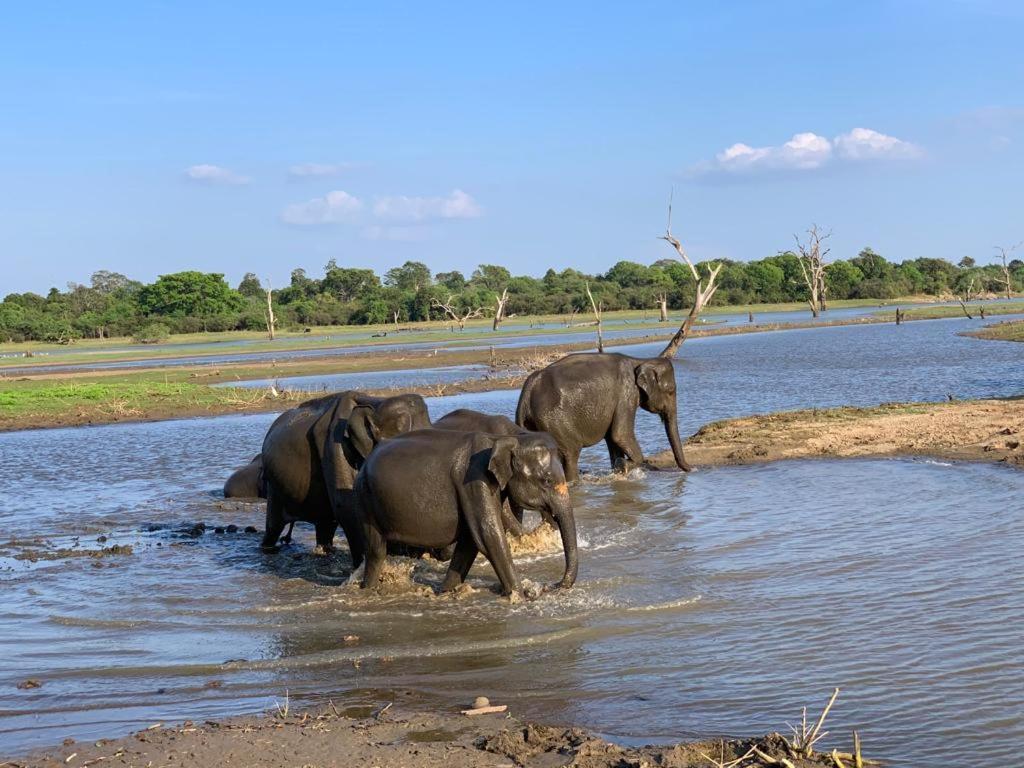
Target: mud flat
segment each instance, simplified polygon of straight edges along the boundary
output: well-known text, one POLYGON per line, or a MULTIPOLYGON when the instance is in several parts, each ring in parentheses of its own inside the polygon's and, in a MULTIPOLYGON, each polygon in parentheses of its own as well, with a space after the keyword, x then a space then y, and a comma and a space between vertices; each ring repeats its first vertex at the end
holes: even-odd
POLYGON ((282 709, 268 715, 191 723, 166 728, 159 724, 127 737, 89 742, 66 741, 62 745, 0 764, 6 768, 82 766, 248 766, 267 768, 373 766, 377 768, 425 768, 456 766, 460 768, 510 768, 514 766, 597 768, 641 767, 688 768, 725 764, 754 768, 761 766, 791 766, 799 768, 853 764, 850 754, 816 751, 810 758, 797 756, 778 733, 754 739, 718 739, 660 747, 621 747, 576 727, 553 727, 521 722, 504 714, 487 714, 471 717, 456 713, 414 713, 395 707, 337 709, 332 705, 320 711, 292 712, 282 709))
MULTIPOLYGON (((692 464, 707 466, 744 464, 806 458, 840 458, 919 455, 956 460, 1001 462, 1014 466, 1024 466, 1024 398, 1010 398, 934 403, 894 403, 868 408, 847 407, 792 411, 713 422, 699 429, 684 445, 688 459, 692 464)), ((654 465, 671 464, 671 455, 666 451, 652 458, 654 465)))

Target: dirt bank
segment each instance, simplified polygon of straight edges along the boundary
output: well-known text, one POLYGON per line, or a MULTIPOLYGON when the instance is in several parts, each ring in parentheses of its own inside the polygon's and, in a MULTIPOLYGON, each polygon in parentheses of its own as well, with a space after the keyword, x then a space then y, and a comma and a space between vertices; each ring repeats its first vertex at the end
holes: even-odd
MULTIPOLYGON (((687 441, 685 448, 688 459, 692 464, 706 466, 755 463, 798 458, 833 458, 908 455, 923 455, 949 459, 1002 462, 1015 466, 1024 466, 1024 398, 924 403, 887 404, 871 408, 846 407, 785 412, 717 422, 704 426, 687 441)), ((671 465, 671 453, 665 452, 651 459, 653 464, 671 465)))
POLYGON ((1016 320, 1011 321, 1005 321, 986 326, 978 330, 965 332, 961 335, 982 339, 991 340, 1020 342, 1024 341, 1024 321, 1016 320))
MULTIPOLYGON (((16 767, 142 766, 292 768, 372 766, 376 768, 492 768, 573 766, 577 768, 693 768, 719 765, 719 761, 744 768, 790 765, 796 768, 837 765, 830 753, 817 752, 810 758, 796 757, 778 734, 755 739, 715 740, 662 747, 622 748, 578 728, 551 727, 522 722, 500 713, 469 717, 456 713, 422 714, 384 705, 376 710, 340 711, 331 706, 321 711, 287 713, 184 724, 166 728, 158 725, 125 738, 82 743, 68 740, 64 744, 0 766, 16 767)), ((840 753, 838 766, 851 763, 840 753)))

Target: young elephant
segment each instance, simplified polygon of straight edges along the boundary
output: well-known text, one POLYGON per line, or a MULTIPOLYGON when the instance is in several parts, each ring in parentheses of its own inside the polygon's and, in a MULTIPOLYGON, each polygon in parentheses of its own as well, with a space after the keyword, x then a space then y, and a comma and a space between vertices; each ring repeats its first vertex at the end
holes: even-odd
MULTIPOLYGON (((529 434, 529 431, 518 425, 506 416, 487 414, 469 409, 458 409, 447 414, 433 423, 433 428, 469 432, 483 432, 495 435, 516 435, 529 434)), ((503 492, 502 518, 506 531, 512 535, 518 537, 524 534, 522 523, 523 519, 523 509, 507 499, 507 493, 503 492)), ((545 515, 544 519, 554 526, 555 522, 545 515)))
POLYGON ((408 433, 382 443, 369 457, 358 475, 355 492, 365 525, 367 550, 363 588, 377 584, 390 541, 431 549, 441 549, 455 543, 455 550, 441 591, 452 590, 464 581, 478 552, 482 552, 495 570, 505 595, 521 592, 501 518, 502 492, 521 507, 548 511, 559 527, 565 556, 565 571, 559 586, 572 587, 578 570, 575 522, 567 485, 555 444, 549 435, 535 433, 507 436, 430 429, 408 433))
POLYGON ((364 550, 362 529, 353 507, 352 490, 359 467, 378 442, 394 435, 429 426, 426 404, 419 395, 401 395, 388 398, 372 397, 356 391, 346 391, 306 402, 282 414, 270 427, 263 443, 263 482, 267 500, 266 526, 261 548, 273 552, 284 525, 299 520, 313 523, 316 528, 317 551, 324 552, 330 550, 338 524, 342 524, 356 567, 362 561, 364 550))
POLYGON ((666 358, 640 359, 616 353, 581 353, 569 355, 530 375, 524 384, 517 407, 516 422, 528 429, 548 432, 556 440, 568 480, 578 480, 578 460, 581 449, 605 439, 613 469, 643 463, 643 456, 635 435, 635 416, 638 407, 660 416, 676 462, 680 469, 689 472, 690 466, 685 462, 676 419, 676 385, 672 361, 666 358))
POLYGON ((262 486, 262 454, 257 454, 250 463, 234 471, 225 482, 223 489, 224 498, 266 498, 262 486))

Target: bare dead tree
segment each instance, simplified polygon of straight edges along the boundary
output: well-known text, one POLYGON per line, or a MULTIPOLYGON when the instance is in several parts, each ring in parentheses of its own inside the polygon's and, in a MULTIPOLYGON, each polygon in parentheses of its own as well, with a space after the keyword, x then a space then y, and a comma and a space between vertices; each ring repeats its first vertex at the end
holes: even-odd
POLYGON ((672 358, 677 354, 679 348, 686 339, 695 321, 704 307, 709 303, 717 289, 716 279, 723 265, 707 266, 708 274, 706 286, 701 275, 678 239, 673 236, 671 230, 672 208, 672 199, 670 195, 668 214, 668 221, 665 235, 660 237, 671 245, 679 256, 689 268, 695 282, 695 295, 694 302, 687 316, 679 328, 659 355, 663 357, 672 358))
POLYGON ((603 331, 601 309, 594 299, 589 287, 589 281, 585 285, 586 293, 589 299, 595 316, 597 333, 597 342, 598 352, 603 352, 603 331))
POLYGON ((508 298, 508 289, 506 286, 500 295, 496 295, 496 308, 492 326, 492 330, 497 331, 505 316, 505 310, 508 298))
POLYGON ((1015 251, 1024 245, 1024 240, 1010 247, 994 246, 995 249, 999 251, 1001 258, 1001 266, 1003 278, 998 281, 1004 285, 1005 291, 1005 295, 1007 299, 1011 299, 1012 281, 1008 264, 1008 258, 1015 251))
POLYGON ((964 298, 959 300, 960 305, 967 318, 973 320, 973 318, 968 309, 966 304, 971 301, 973 291, 974 277, 972 276, 969 282, 965 287, 965 291, 964 298))
POLYGON ((435 298, 431 298, 431 306, 442 309, 448 317, 459 325, 460 331, 464 331, 467 320, 473 318, 482 316, 483 312, 483 307, 469 308, 465 310, 460 314, 455 307, 453 295, 449 295, 446 302, 442 302, 435 298))
POLYGON ((272 287, 269 277, 266 282, 265 294, 266 298, 265 321, 267 328, 269 340, 275 340, 275 318, 272 305, 272 287))
POLYGON ((808 241, 804 244, 796 234, 794 236, 799 254, 798 259, 804 280, 809 290, 809 303, 813 317, 818 318, 820 311, 827 311, 826 296, 825 269, 826 265, 825 259, 831 248, 822 248, 822 243, 831 236, 832 231, 822 232, 814 223, 808 231, 808 241))
POLYGON ((656 298, 659 308, 660 322, 664 323, 668 321, 667 298, 667 294, 664 290, 657 294, 656 298))

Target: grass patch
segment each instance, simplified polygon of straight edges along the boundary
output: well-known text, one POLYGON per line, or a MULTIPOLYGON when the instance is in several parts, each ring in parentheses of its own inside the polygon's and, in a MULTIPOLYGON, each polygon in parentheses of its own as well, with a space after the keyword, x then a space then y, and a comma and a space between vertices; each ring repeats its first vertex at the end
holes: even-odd
POLYGON ((1006 321, 969 332, 965 334, 977 338, 991 340, 1013 341, 1020 342, 1024 341, 1024 321, 1016 320, 1018 321, 1006 321))
MULTIPOLYGON (((964 317, 963 309, 959 305, 944 306, 913 307, 904 311, 905 319, 936 319, 964 317)), ((983 302, 976 302, 967 305, 969 312, 978 320, 980 313, 983 308, 986 315, 996 315, 1024 313, 1024 302, 1007 302, 1003 303, 983 302)), ((895 310, 874 313, 879 317, 895 320, 895 310)))

